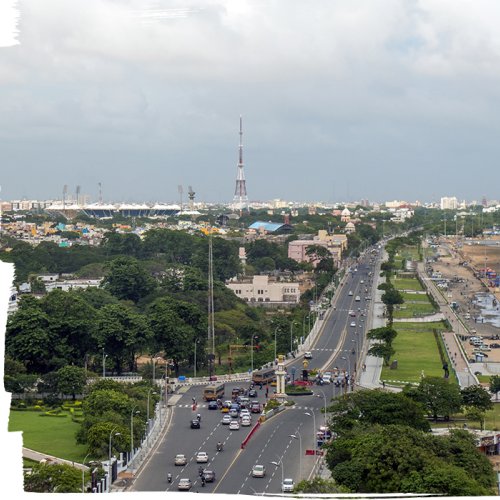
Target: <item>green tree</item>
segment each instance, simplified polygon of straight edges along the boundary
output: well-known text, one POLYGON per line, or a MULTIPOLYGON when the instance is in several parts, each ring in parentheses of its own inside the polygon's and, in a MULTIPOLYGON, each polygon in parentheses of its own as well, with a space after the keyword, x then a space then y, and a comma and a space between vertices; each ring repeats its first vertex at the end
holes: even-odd
POLYGON ((127 363, 130 371, 135 370, 135 361, 136 353, 144 349, 148 344, 151 338, 152 333, 144 316, 133 311, 129 308, 120 304, 108 304, 98 311, 93 336, 98 345, 99 349, 104 348, 105 352, 112 358, 118 371, 121 372, 123 364, 127 363))
POLYGON ((494 375, 490 377, 490 381, 489 388, 490 392, 495 394, 496 399, 498 400, 498 393, 500 390, 500 375, 494 375))
POLYGON ((82 394, 86 383, 86 375, 84 369, 76 366, 66 366, 59 369, 57 372, 58 384, 57 382, 58 391, 63 394, 71 394, 74 401, 76 398, 76 394, 82 394))
POLYGON ((461 390, 462 404, 469 408, 475 408, 481 411, 489 410, 493 408, 493 403, 492 403, 490 395, 488 391, 480 385, 475 385, 469 386, 461 390))
POLYGON ((382 301, 386 306, 389 317, 389 323, 392 324, 392 320, 394 308, 394 305, 405 303, 402 295, 397 289, 391 288, 385 291, 381 298, 382 301))
POLYGON ((372 345, 368 351, 368 354, 377 357, 383 358, 385 366, 389 365, 390 358, 395 354, 394 348, 390 345, 384 342, 380 342, 372 345))
POLYGON ((408 387, 404 389, 406 394, 410 397, 422 403, 430 415, 437 421, 439 415, 443 416, 447 420, 450 415, 459 411, 461 407, 462 401, 460 390, 457 385, 451 382, 447 379, 436 377, 423 377, 417 388, 413 389, 408 387))
POLYGON ((87 435, 87 440, 88 452, 97 457, 108 457, 109 453, 109 448, 110 434, 112 438, 111 441, 112 454, 128 451, 130 448, 130 429, 124 425, 120 425, 110 422, 97 422, 89 428, 87 435))
POLYGON ((30 474, 24 475, 24 489, 27 492, 44 493, 81 493, 82 480, 81 471, 74 467, 64 464, 40 463, 33 466, 30 474))
POLYGON ((397 335, 397 331, 390 327, 380 327, 378 328, 372 329, 367 332, 367 337, 370 339, 378 340, 383 342, 389 345, 391 345, 394 339, 397 335))
POLYGON ((137 259, 130 257, 119 257, 110 262, 106 275, 103 281, 103 287, 116 297, 120 299, 131 300, 136 303, 142 298, 153 292, 156 286, 155 282, 151 276, 146 272, 142 265, 137 259))
POLYGON ((296 485, 295 490, 297 492, 313 494, 319 494, 332 493, 336 494, 341 493, 351 493, 351 491, 345 487, 337 485, 335 481, 321 478, 322 477, 315 477, 311 480, 302 480, 296 485))

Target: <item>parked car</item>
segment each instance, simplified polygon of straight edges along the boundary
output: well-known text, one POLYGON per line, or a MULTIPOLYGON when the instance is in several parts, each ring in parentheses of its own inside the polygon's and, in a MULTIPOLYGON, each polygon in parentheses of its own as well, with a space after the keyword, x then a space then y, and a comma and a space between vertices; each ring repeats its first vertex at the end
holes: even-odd
POLYGON ((262 465, 254 465, 251 473, 252 477, 264 477, 266 474, 266 470, 264 466, 262 465))

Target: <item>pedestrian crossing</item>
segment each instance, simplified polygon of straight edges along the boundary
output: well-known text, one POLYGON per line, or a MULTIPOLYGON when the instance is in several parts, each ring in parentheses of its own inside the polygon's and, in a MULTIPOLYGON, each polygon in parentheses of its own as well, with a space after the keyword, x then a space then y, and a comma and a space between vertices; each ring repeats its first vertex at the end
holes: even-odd
MULTIPOLYGON (((301 406, 292 405, 292 406, 287 407, 291 409, 306 410, 311 410, 316 409, 315 407, 301 406)), ((188 408, 192 409, 192 404, 183 404, 179 405, 176 405, 177 408, 188 408)), ((197 409, 202 408, 207 408, 208 405, 204 404, 200 405, 197 405, 197 409)))
POLYGON ((312 351, 323 351, 332 352, 338 350, 334 348, 313 348, 312 351))

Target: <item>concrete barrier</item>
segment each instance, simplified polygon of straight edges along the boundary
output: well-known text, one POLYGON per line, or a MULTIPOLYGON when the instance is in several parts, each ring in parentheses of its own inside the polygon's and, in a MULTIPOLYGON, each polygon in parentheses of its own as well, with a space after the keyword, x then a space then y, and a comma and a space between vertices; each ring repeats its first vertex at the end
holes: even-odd
POLYGON ((253 435, 260 426, 261 425, 260 420, 259 420, 251 430, 247 436, 241 444, 241 449, 244 449, 247 444, 253 435))

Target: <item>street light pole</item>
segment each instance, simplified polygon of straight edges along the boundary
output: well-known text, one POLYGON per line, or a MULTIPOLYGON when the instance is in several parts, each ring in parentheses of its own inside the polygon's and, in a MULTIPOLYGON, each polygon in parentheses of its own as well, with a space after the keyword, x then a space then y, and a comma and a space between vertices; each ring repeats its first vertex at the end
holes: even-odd
POLYGON ((302 470, 302 441, 300 432, 296 428, 295 434, 291 434, 290 437, 294 438, 299 440, 299 478, 302 470))
POLYGON ((313 434, 314 444, 315 456, 317 456, 317 445, 316 430, 316 426, 315 415, 314 410, 311 409, 311 413, 307 412, 304 412, 305 415, 312 416, 313 418, 313 427, 314 425, 313 434))
POLYGON ((114 432, 116 428, 115 426, 111 431, 109 437, 109 450, 108 459, 109 457, 108 464, 108 474, 107 489, 108 493, 110 492, 111 488, 111 444, 112 436, 118 436, 122 434, 118 432, 114 434, 114 432))
MULTIPOLYGON (((149 440, 149 427, 150 429, 149 420, 149 416, 150 398, 150 394, 153 389, 154 388, 150 388, 148 391, 147 398, 147 419, 146 426, 147 424, 146 433, 146 446, 148 446, 149 440)), ((157 394, 156 392, 152 392, 152 394, 157 394)))
MULTIPOLYGON (((137 406, 138 405, 134 405, 131 411, 131 450, 130 463, 132 463, 133 459, 133 450, 134 446, 133 431, 133 421, 134 411, 137 406)), ((135 413, 136 414, 138 414, 139 413, 138 409, 135 413)))
POLYGON ((290 353, 294 352, 293 351, 293 328, 294 324, 298 324, 294 321, 292 321, 290 325, 290 353))
MULTIPOLYGON (((324 421, 325 428, 327 424, 327 405, 326 396, 323 390, 319 389, 316 389, 321 392, 324 400, 324 417, 325 423, 324 421)), ((318 394, 315 396, 320 397, 321 397, 321 395, 318 394)))
MULTIPOLYGON (((85 491, 85 471, 83 467, 82 469, 82 493, 86 492, 85 491)), ((84 458, 82 465, 85 466, 85 462, 86 460, 90 454, 91 453, 87 453, 87 454, 84 458)))
POLYGON ((103 359, 102 363, 103 367, 103 378, 105 378, 105 365, 106 359, 108 356, 109 355, 105 354, 105 350, 104 348, 102 349, 103 353, 103 359))
POLYGON ((194 343, 194 378, 196 378, 197 360, 197 348, 198 340, 196 339, 194 343))
POLYGON ((251 338, 251 371, 253 374, 254 368, 254 346, 253 344, 254 340, 258 339, 258 336, 254 336, 252 333, 251 338))
POLYGON ((277 331, 279 330, 279 326, 275 328, 274 341, 274 363, 276 362, 277 358, 277 331))
POLYGON ((277 455, 275 455, 278 459, 278 461, 271 461, 270 463, 281 468, 282 481, 281 482, 283 486, 284 476, 284 472, 283 467, 282 458, 277 455))

